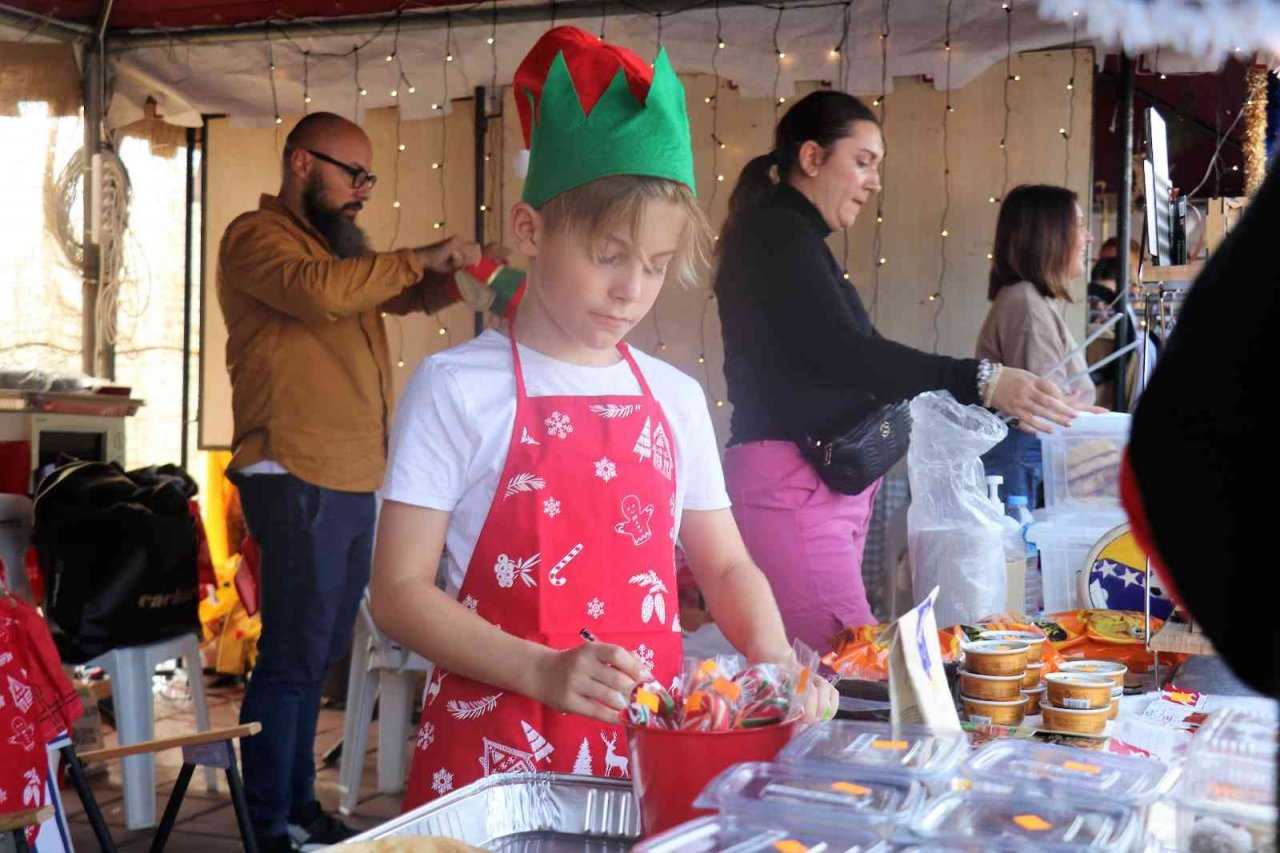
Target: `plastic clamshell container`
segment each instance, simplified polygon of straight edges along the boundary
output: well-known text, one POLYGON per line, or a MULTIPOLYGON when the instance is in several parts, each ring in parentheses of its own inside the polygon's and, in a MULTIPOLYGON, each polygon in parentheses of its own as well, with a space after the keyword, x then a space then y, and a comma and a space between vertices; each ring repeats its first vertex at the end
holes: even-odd
POLYGON ((1054 795, 1062 794, 1089 803, 1099 799, 1124 805, 1145 806, 1156 798, 1168 773, 1167 766, 1158 761, 1099 752, 1086 752, 1075 748, 1017 740, 993 741, 975 752, 965 764, 965 773, 982 791, 1023 792, 1033 787, 1054 795))
POLYGON ((710 783, 695 803, 695 807, 748 817, 768 816, 794 826, 810 826, 818 824, 865 824, 888 836, 899 825, 907 825, 928 795, 922 782, 902 777, 892 777, 861 772, 836 774, 804 765, 751 762, 731 767, 710 783))
POLYGON ((1093 547, 1106 534, 1128 520, 1122 509, 1116 508, 1102 513, 1058 513, 1037 511, 1035 522, 1028 526, 1026 536, 1039 550, 1045 611, 1051 613, 1079 610, 1087 606, 1081 595, 1079 574, 1086 569, 1086 562, 1093 547))
POLYGON ((750 819, 730 814, 720 814, 690 821, 644 841, 632 848, 635 853, 718 853, 723 850, 738 853, 805 853, 809 851, 845 851, 849 853, 879 853, 885 849, 881 834, 863 828, 820 825, 798 828, 761 817, 750 819))
POLYGON ((1079 802, 1046 798, 970 792, 944 795, 925 808, 914 826, 914 832, 924 840, 955 844, 979 842, 982 850, 1003 851, 1130 851, 1141 836, 1142 826, 1136 811, 1128 806, 1104 802, 1079 802))
POLYGON ((1230 849, 1275 850, 1277 842, 1277 750, 1280 745, 1280 720, 1273 704, 1269 711, 1252 714, 1233 709, 1215 713, 1193 739, 1181 780, 1175 794, 1179 807, 1178 829, 1179 849, 1230 849))
POLYGON ((1065 510, 1091 512, 1120 507, 1119 478, 1121 463, 1129 438, 1131 415, 1123 413, 1090 414, 1085 413, 1076 417, 1069 428, 1054 427, 1052 432, 1039 435, 1042 451, 1046 509, 1052 512, 1065 510))
POLYGON ((920 727, 902 727, 896 730, 887 724, 834 720, 814 725, 796 738, 778 754, 778 762, 809 765, 847 773, 862 770, 917 779, 929 783, 941 781, 953 775, 968 753, 968 738, 961 732, 937 734, 920 727))

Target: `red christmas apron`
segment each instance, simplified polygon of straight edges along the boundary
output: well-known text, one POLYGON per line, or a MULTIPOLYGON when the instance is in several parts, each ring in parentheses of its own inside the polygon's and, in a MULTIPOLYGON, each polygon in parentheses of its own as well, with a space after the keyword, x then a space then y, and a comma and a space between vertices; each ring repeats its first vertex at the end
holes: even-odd
MULTIPOLYGON (((680 669, 682 654, 674 564, 675 446, 672 429, 626 345, 617 346, 640 385, 641 395, 528 397, 513 329, 511 345, 518 398, 514 426, 504 469, 458 596, 462 604, 509 633, 562 651, 584 642, 578 632, 586 627, 601 641, 619 645, 635 653, 661 683, 670 684, 680 669)), ((629 778, 629 755, 622 727, 558 711, 528 698, 436 668, 431 678, 404 801, 406 811, 491 774, 519 771, 543 771, 629 778)))

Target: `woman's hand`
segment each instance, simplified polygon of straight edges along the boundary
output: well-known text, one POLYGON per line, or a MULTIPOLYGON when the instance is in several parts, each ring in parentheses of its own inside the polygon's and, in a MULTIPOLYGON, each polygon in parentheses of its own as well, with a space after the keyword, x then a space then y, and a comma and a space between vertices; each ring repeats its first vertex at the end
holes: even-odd
POLYGON ((620 646, 597 642, 585 644, 566 651, 550 651, 531 672, 535 680, 527 695, 562 712, 580 714, 605 723, 618 724, 620 712, 626 708, 632 690, 642 677, 642 665, 636 657, 620 646))
POLYGON ((1058 386, 1027 371, 1015 368, 1005 367, 997 374, 990 404, 998 410, 1017 419, 1019 423, 1018 428, 1027 433, 1042 432, 1051 432, 1051 428, 1046 422, 1067 428, 1079 411, 1064 400, 1062 391, 1058 386))

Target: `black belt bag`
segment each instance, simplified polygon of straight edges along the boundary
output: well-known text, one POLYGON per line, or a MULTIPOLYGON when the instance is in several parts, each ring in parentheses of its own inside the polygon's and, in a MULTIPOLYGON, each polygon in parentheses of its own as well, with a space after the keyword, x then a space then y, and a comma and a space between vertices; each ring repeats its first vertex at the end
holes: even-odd
POLYGON ((840 493, 851 495, 861 494, 893 467, 908 450, 911 421, 908 401, 900 401, 880 407, 842 435, 832 438, 816 438, 809 436, 796 443, 827 486, 840 493))

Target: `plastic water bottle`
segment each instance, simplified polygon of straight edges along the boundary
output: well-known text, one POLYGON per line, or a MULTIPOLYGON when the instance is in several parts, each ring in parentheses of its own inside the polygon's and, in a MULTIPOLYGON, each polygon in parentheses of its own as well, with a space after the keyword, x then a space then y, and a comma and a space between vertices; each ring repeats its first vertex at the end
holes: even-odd
POLYGON ((1038 612, 1041 606, 1040 601, 1042 592, 1039 572, 1038 549, 1027 537, 1027 528, 1036 522, 1030 510, 1028 497, 1019 495, 1010 495, 1007 500, 1006 515, 1016 521, 1020 527, 1025 549, 1026 580, 1025 591, 1025 610, 1030 613, 1038 612))
POLYGON ((1035 545, 1026 538, 1026 530, 1035 520, 1030 510, 1028 497, 1019 495, 1012 495, 1008 497, 1006 514, 1017 521, 1022 530, 1024 542, 1026 543, 1026 553, 1028 565, 1033 565, 1038 556, 1038 550, 1035 545))
POLYGON ((1016 612, 1023 610, 1025 599, 1025 578, 1026 574, 1025 545, 1020 522, 1015 518, 1009 517, 999 496, 999 491, 1004 482, 1003 475, 989 475, 985 477, 988 490, 988 498, 996 513, 1000 513, 1006 568, 1006 596, 1005 611, 1016 612))

